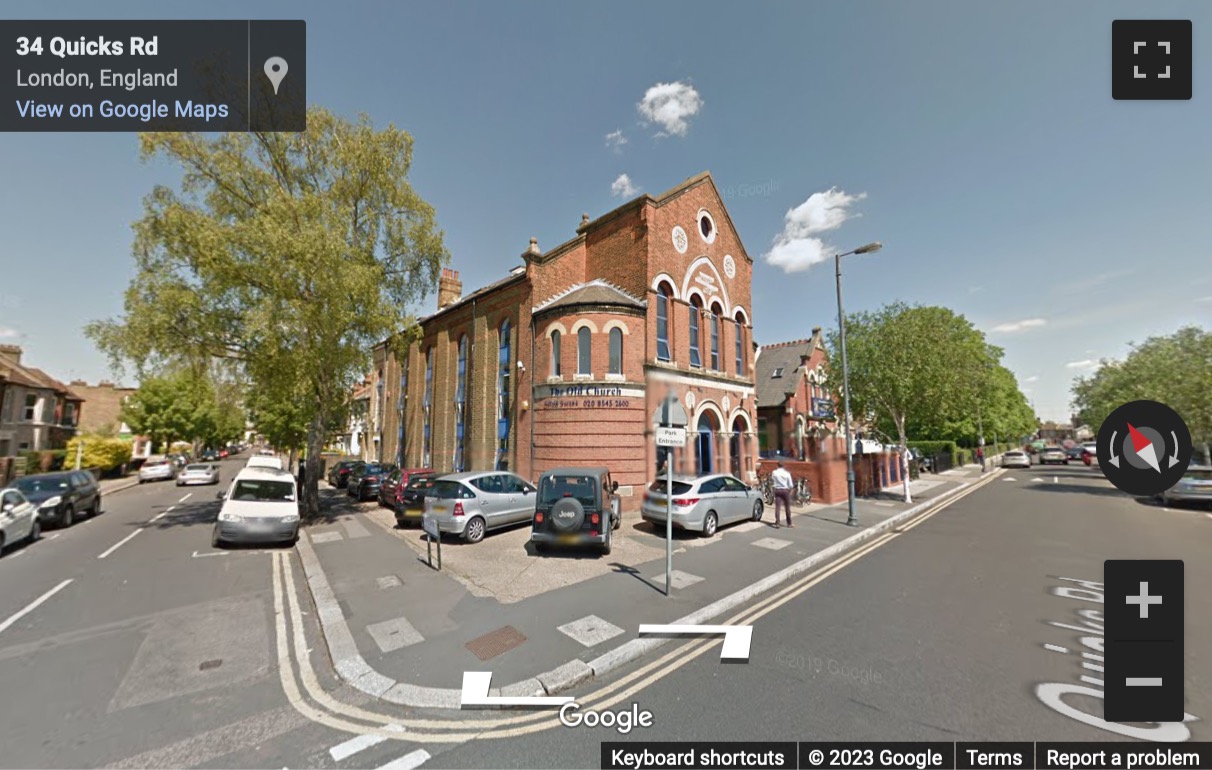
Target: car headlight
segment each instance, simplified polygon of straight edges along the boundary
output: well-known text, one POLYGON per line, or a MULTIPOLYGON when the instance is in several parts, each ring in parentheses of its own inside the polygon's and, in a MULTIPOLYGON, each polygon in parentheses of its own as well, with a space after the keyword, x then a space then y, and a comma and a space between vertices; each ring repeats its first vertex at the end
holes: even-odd
POLYGON ((49 508, 58 506, 62 501, 62 496, 55 496, 50 498, 42 503, 41 507, 45 508, 49 508))
POLYGON ((238 515, 231 513, 220 513, 219 517, 218 517, 220 521, 231 522, 236 522, 240 520, 240 518, 238 515))
POLYGON ((281 518, 282 523, 292 523, 296 522, 300 520, 300 516, 296 514, 286 515, 281 518))

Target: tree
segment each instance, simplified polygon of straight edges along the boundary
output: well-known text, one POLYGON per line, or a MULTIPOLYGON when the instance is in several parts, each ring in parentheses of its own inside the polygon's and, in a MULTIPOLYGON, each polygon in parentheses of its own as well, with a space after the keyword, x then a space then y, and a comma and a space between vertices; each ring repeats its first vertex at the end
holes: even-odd
POLYGON ((1151 337, 1140 344, 1130 344, 1130 352, 1123 361, 1104 359, 1093 375, 1078 378, 1073 385, 1073 406, 1081 420, 1097 431, 1110 413, 1124 403, 1144 399, 1161 402, 1176 410, 1190 429, 1195 446, 1200 448, 1205 460, 1210 459, 1209 446, 1212 442, 1212 334, 1196 326, 1187 326, 1168 336, 1151 337))
MULTIPOLYGON (((981 384, 986 381, 990 352, 982 334, 963 317, 946 308, 893 303, 875 311, 846 316, 846 321, 850 398, 853 415, 870 416, 882 432, 897 438, 900 448, 905 502, 911 502, 906 444, 911 427, 937 425, 941 419, 974 411, 981 384)), ((829 380, 836 389, 843 385, 840 341, 834 332, 829 341, 831 375, 829 380)))
POLYGON ((179 368, 162 375, 143 379, 139 388, 122 407, 121 418, 135 434, 148 436, 154 447, 167 447, 176 441, 192 442, 208 429, 207 421, 214 408, 214 393, 204 376, 188 368, 179 368))
POLYGON ((449 258, 432 208, 408 184, 413 138, 392 126, 376 131, 365 116, 354 124, 317 107, 309 110, 305 133, 234 133, 214 136, 192 133, 153 133, 140 135, 144 158, 167 158, 184 168, 180 191, 158 186, 145 200, 145 215, 135 226, 136 275, 127 291, 123 318, 91 323, 86 331, 117 367, 127 360, 146 368, 180 357, 237 361, 261 404, 292 402, 307 425, 308 471, 303 496, 304 514, 318 514, 318 465, 327 426, 352 385, 371 366, 371 345, 389 337, 400 347, 417 328, 406 309, 427 296, 449 258))

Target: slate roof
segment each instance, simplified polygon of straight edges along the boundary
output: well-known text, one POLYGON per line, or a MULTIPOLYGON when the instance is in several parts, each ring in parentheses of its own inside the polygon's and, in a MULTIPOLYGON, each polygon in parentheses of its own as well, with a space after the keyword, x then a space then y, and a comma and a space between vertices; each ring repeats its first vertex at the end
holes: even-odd
POLYGON ((762 347, 755 363, 755 382, 757 398, 758 408, 783 405, 788 394, 794 392, 802 373, 800 369, 802 356, 811 356, 817 345, 818 337, 774 344, 762 347), (773 376, 779 368, 783 369, 781 377, 773 376))
POLYGON ((631 296, 619 288, 600 279, 585 283, 577 284, 536 306, 532 312, 537 312, 554 308, 578 305, 620 305, 638 308, 646 307, 645 302, 631 296))

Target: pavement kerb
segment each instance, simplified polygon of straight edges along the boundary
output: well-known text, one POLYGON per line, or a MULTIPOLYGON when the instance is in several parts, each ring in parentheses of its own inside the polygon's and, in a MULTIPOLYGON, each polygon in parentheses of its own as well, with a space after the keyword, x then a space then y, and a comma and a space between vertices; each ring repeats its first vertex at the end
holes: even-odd
MULTIPOLYGON (((296 546, 334 668, 345 683, 372 697, 408 707, 460 709, 462 689, 421 686, 398 682, 375 671, 361 655, 309 539, 305 536, 299 538, 296 546)), ((810 556, 745 588, 671 623, 676 626, 704 624, 884 533, 899 526, 922 512, 999 475, 1003 470, 998 468, 972 480, 959 481, 956 486, 810 556)), ((490 696, 550 695, 569 690, 589 680, 601 677, 631 663, 674 640, 670 638, 633 639, 587 662, 577 658, 549 671, 508 686, 492 688, 490 696)))
POLYGON ((138 478, 133 478, 129 479, 124 479, 115 484, 102 488, 102 494, 111 494, 137 486, 139 483, 138 478))

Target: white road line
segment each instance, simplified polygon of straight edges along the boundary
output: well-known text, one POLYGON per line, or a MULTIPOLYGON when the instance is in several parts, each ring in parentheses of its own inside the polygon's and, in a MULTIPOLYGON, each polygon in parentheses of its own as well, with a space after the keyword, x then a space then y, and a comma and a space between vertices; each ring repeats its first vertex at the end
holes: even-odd
MULTIPOLYGON (((334 761, 341 761, 361 751, 388 740, 388 736, 379 734, 363 734, 355 737, 331 748, 329 752, 334 761)), ((390 725, 387 729, 393 732, 403 732, 404 728, 399 725, 390 725)))
POLYGON ((1053 482, 1054 484, 1058 484, 1059 482, 1059 478, 1055 476, 1053 478, 1053 482))
POLYGON ((46 540, 53 540, 59 537, 61 533, 56 533, 46 538, 46 540))
POLYGON ((431 758, 429 752, 423 749, 418 749, 378 768, 375 770, 414 770, 422 765, 431 758))
POLYGON ((192 493, 187 493, 177 502, 182 503, 184 503, 187 499, 191 497, 192 493))
POLYGON ((102 560, 139 534, 144 529, 140 528, 129 534, 127 537, 120 541, 97 557, 97 558, 102 560))
POLYGON ((192 558, 202 558, 216 556, 225 556, 230 553, 225 551, 201 554, 195 550, 192 555, 192 558))
POLYGON ((0 634, 7 629, 20 619, 48 600, 61 590, 71 583, 75 579, 66 579, 54 588, 45 593, 21 610, 7 619, 2 623, 0 623, 0 634))

